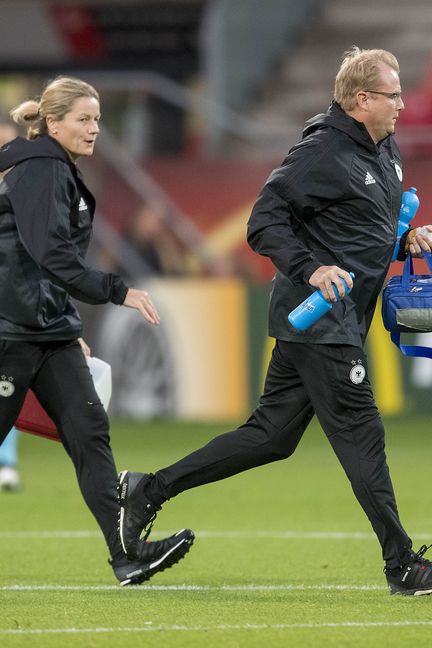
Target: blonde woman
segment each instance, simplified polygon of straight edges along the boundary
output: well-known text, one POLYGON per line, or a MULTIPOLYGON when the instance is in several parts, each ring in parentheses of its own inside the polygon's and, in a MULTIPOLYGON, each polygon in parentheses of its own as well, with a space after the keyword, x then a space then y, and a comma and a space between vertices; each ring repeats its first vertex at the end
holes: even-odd
POLYGON ((16 124, 28 124, 27 138, 18 137, 0 149, 0 171, 11 169, 3 178, 0 193, 0 444, 14 424, 28 389, 32 388, 41 403, 58 427, 62 443, 74 464, 81 492, 103 533, 111 555, 110 562, 116 576, 122 585, 141 583, 156 573, 178 562, 190 548, 194 537, 192 531, 184 530, 169 538, 155 542, 140 541, 134 561, 128 560, 121 545, 118 530, 119 507, 116 496, 116 471, 110 446, 108 418, 97 395, 79 341, 82 331, 80 316, 71 298, 93 304, 112 303, 136 309, 150 324, 157 325, 160 319, 146 291, 127 287, 118 275, 102 272, 87 265, 85 258, 91 234, 95 202, 76 165, 79 156, 92 156, 99 130, 100 106, 98 93, 92 86, 78 79, 59 77, 47 85, 39 100, 24 102, 10 113, 16 124))

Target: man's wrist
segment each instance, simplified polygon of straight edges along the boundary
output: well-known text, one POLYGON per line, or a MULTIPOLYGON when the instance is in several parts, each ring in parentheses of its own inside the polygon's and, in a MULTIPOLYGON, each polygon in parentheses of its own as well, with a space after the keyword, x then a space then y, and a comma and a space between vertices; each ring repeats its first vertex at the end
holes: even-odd
POLYGON ((310 260, 304 265, 303 270, 303 281, 304 281, 309 284, 309 280, 312 275, 317 269, 323 265, 323 264, 315 260, 310 260))
POLYGON ((403 249, 407 252, 409 251, 409 248, 416 233, 416 228, 412 229, 410 229, 406 232, 402 238, 401 244, 402 242, 403 244, 403 238, 405 238, 404 245, 403 249))

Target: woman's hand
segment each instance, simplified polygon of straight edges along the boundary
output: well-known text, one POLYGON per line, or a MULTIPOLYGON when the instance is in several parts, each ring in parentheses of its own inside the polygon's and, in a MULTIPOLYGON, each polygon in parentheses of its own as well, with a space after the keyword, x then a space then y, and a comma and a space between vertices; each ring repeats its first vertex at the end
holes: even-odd
POLYGON ((146 291, 130 288, 129 287, 123 306, 124 306, 138 310, 148 322, 156 325, 160 323, 160 318, 146 291))
POLYGON ((89 346, 86 343, 83 338, 78 338, 78 341, 80 345, 83 352, 84 356, 89 357, 91 357, 91 350, 89 346))

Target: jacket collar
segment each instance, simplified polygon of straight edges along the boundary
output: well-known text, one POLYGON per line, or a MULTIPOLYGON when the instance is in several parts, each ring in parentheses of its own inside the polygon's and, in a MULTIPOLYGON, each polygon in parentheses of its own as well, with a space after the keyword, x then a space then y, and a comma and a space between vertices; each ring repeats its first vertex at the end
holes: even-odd
POLYGON ((336 101, 333 101, 326 113, 319 114, 307 121, 303 131, 303 138, 324 127, 330 127, 345 133, 360 145, 373 153, 378 154, 381 144, 389 139, 389 135, 376 145, 368 132, 366 127, 363 123, 356 120, 347 114, 336 101))

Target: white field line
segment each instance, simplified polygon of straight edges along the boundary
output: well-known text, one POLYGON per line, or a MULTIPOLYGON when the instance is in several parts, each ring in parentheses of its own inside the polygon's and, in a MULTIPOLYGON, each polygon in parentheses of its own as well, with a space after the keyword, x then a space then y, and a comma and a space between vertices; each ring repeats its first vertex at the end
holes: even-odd
POLYGON ((155 625, 150 621, 139 627, 105 627, 83 628, 68 628, 10 629, 0 630, 0 635, 38 635, 61 634, 91 634, 114 633, 143 633, 155 631, 160 632, 210 632, 238 630, 256 631, 265 630, 325 629, 352 628, 372 629, 377 628, 403 628, 415 626, 432 626, 432 621, 419 621, 401 620, 403 621, 355 622, 314 623, 272 624, 233 624, 203 625, 161 624, 155 625))
MULTIPOLYGON (((224 530, 220 531, 202 530, 195 532, 196 538, 237 539, 244 540, 267 539, 344 540, 375 540, 376 536, 371 532, 305 531, 271 531, 267 530, 247 531, 224 530)), ((7 539, 80 539, 95 538, 102 539, 100 531, 86 530, 71 530, 53 531, 0 531, 0 540, 7 539)), ((412 534, 412 537, 418 540, 431 540, 432 532, 428 533, 421 532, 412 534)), ((173 531, 152 531, 152 538, 169 536, 173 531)))
POLYGON ((237 585, 222 585, 218 586, 208 585, 142 585, 135 587, 122 588, 118 585, 98 585, 94 586, 80 585, 17 585, 10 585, 0 586, 0 591, 18 591, 22 592, 31 591, 101 591, 118 590, 116 591, 139 592, 143 590, 152 591, 203 591, 207 592, 216 591, 255 591, 259 592, 276 591, 316 591, 320 590, 331 591, 382 591, 388 588, 380 585, 324 584, 272 585, 259 584, 237 585))

